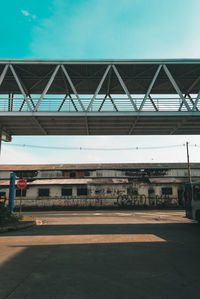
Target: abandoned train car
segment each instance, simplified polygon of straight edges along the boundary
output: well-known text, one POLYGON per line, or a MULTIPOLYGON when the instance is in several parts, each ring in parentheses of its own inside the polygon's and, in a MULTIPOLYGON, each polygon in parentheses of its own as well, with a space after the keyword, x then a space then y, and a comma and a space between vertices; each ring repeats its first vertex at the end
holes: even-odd
MULTIPOLYGON (((21 192, 16 185, 15 196, 15 206, 18 207, 21 198, 22 206, 31 207, 51 207, 55 206, 66 207, 74 206, 79 207, 95 206, 93 207, 136 206, 158 206, 162 205, 175 206, 180 206, 184 205, 183 198, 184 183, 188 181, 188 171, 186 163, 128 163, 124 164, 58 164, 24 165, 1 165, 0 172, 0 193, 5 195, 7 199, 9 195, 9 183, 10 173, 14 171, 18 179, 23 178, 27 179, 27 187, 21 192)), ((200 180, 200 163, 191 163, 191 175, 194 180, 200 180)))

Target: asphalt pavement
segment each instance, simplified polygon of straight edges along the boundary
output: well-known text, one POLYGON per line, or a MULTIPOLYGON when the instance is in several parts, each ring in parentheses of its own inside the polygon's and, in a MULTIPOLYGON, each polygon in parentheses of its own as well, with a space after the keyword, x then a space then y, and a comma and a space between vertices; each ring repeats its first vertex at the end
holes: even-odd
POLYGON ((126 210, 116 211, 79 211, 33 212, 25 213, 26 215, 37 217, 39 226, 13 232, 0 234, 0 298, 22 299, 43 298, 76 299, 123 298, 150 299, 181 298, 200 298, 200 257, 199 253, 200 243, 200 225, 184 217, 184 211, 132 211, 126 210))

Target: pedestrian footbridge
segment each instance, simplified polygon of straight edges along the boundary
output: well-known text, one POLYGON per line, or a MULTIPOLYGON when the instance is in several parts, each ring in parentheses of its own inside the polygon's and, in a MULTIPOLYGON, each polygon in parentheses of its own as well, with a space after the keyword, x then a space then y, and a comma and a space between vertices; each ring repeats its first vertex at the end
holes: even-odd
POLYGON ((0 119, 1 135, 3 139, 8 141, 12 135, 146 135, 199 134, 200 130, 200 59, 189 59, 179 60, 172 60, 0 60, 0 119))

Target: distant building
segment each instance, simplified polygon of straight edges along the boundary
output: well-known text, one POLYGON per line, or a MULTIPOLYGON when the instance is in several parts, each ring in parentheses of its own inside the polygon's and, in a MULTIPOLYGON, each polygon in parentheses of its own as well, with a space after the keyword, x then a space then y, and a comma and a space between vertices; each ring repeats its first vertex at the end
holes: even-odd
MULTIPOLYGON (((121 164, 67 164, 21 165, 1 165, 0 170, 0 193, 5 194, 8 199, 9 191, 9 182, 10 172, 16 171, 17 178, 24 178, 28 180, 27 188, 22 191, 22 202, 23 206, 35 207, 66 206, 129 206, 148 205, 152 206, 169 205, 174 206, 183 205, 183 197, 184 183, 188 181, 188 172, 186 163, 125 163, 121 164)), ((191 163, 191 175, 194 180, 200 180, 200 163, 191 163)), ((19 206, 21 192, 16 186, 15 201, 15 206, 19 206)))

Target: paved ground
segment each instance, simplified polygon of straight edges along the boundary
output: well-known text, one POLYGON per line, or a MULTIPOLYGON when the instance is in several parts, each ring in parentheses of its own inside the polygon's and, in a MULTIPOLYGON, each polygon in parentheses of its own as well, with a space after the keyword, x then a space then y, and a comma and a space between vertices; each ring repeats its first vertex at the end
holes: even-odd
POLYGON ((200 266, 200 225, 186 219, 183 211, 128 211, 123 211, 46 212, 28 213, 24 214, 36 216, 42 222, 39 226, 15 232, 0 234, 0 298, 22 299, 35 298, 83 299, 142 298, 154 299, 177 298, 200 298, 199 272, 200 266))

